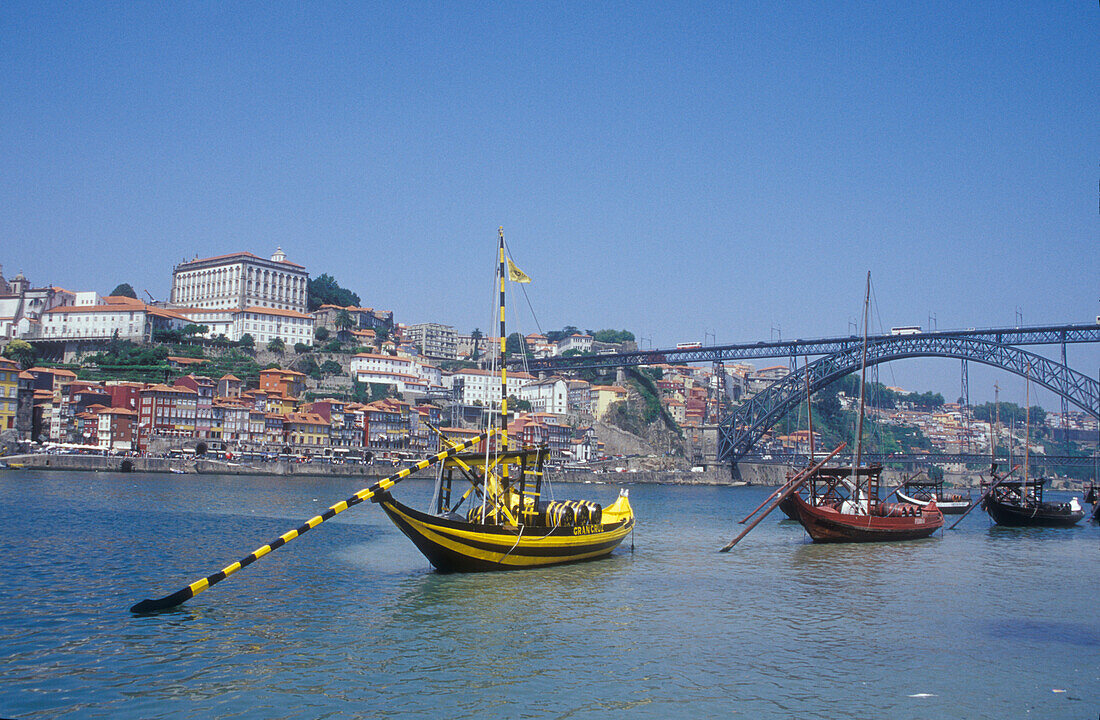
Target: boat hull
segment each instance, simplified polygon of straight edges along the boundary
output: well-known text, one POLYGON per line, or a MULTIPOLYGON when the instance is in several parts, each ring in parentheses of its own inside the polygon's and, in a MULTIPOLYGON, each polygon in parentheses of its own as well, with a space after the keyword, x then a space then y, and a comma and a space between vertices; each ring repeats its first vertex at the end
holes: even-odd
MULTIPOLYGON (((969 500, 960 501, 940 500, 936 500, 936 506, 940 512, 946 515, 964 514, 971 504, 969 500)), ((901 501, 923 507, 927 506, 929 501, 917 499, 909 496, 899 490, 895 493, 901 501)))
POLYGON ((1003 502, 992 497, 987 497, 983 504, 984 508, 996 524, 1015 527, 1070 527, 1077 524, 1084 516, 1084 510, 1074 511, 1060 504, 1044 503, 1030 506, 1022 506, 1012 503, 1003 502))
POLYGON ((791 495, 783 499, 778 505, 779 508, 789 519, 798 521, 799 517, 796 503, 794 497, 798 493, 792 493, 791 495))
POLYGON ((418 511, 387 497, 379 500, 379 504, 394 523, 416 546, 439 572, 477 572, 536 568, 597 559, 609 555, 634 528, 633 513, 620 516, 610 512, 610 522, 572 527, 527 527, 522 530, 514 526, 489 525, 444 518, 418 511))
POLYGON ((943 515, 934 508, 930 509, 924 508, 919 516, 879 517, 841 513, 831 506, 813 507, 795 493, 794 496, 799 521, 815 543, 850 542, 884 542, 920 539, 931 535, 944 525, 943 515))

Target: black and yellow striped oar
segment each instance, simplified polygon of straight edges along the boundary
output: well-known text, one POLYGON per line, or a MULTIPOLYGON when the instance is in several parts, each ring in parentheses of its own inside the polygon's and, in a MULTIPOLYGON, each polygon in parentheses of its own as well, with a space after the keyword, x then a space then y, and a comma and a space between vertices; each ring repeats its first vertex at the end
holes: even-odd
POLYGON ((361 490, 345 500, 332 506, 322 514, 312 518, 297 528, 287 531, 272 542, 259 548, 246 557, 205 578, 196 581, 170 595, 157 599, 145 599, 130 608, 131 612, 142 613, 157 611, 177 606, 257 560, 352 506, 356 505, 391 487, 415 472, 426 468, 450 457, 496 434, 497 428, 491 428, 484 432, 403 469, 368 488, 361 490))

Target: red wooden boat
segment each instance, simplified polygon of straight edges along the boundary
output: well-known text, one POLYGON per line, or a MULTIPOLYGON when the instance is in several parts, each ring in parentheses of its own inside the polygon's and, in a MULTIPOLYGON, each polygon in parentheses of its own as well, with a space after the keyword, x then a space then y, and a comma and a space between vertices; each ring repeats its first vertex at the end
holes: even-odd
POLYGON ((870 290, 870 275, 868 271, 864 313, 859 408, 856 433, 856 452, 850 469, 826 471, 820 467, 816 469, 808 483, 809 491, 806 498, 792 492, 787 499, 792 500, 800 522, 815 542, 875 542, 913 540, 928 537, 943 526, 945 520, 934 499, 923 507, 908 503, 886 503, 879 500, 881 466, 861 466, 861 460, 866 381, 866 367, 870 290))
POLYGON ((854 503, 843 501, 813 506, 798 494, 791 494, 799 520, 814 542, 877 542, 910 540, 928 537, 943 526, 945 519, 932 500, 925 508, 906 503, 873 503, 870 512, 850 512, 854 503))

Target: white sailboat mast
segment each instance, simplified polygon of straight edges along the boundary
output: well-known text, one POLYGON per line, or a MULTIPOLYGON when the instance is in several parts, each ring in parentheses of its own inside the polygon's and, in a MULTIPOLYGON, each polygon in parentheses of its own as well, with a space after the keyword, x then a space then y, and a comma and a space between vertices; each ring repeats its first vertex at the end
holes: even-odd
POLYGON ((861 358, 860 389, 859 409, 857 418, 856 449, 853 459, 852 474, 852 481, 856 489, 856 496, 854 500, 857 507, 870 512, 870 500, 869 493, 866 494, 866 506, 859 497, 861 484, 858 477, 858 470, 861 463, 863 422, 865 399, 865 381, 868 338, 869 301, 870 293, 870 271, 868 271, 866 281, 865 302, 863 324, 863 334, 861 358))

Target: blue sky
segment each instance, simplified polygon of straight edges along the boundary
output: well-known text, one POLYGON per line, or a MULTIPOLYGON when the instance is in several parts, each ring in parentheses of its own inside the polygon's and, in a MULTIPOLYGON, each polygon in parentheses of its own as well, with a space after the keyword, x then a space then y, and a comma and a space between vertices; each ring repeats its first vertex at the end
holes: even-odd
MULTIPOLYGON (((1100 97, 1100 11, 1094 3, 922 3, 575 3, 121 4, 4 3, 0 8, 0 259, 7 277, 22 269, 34 282, 107 292, 121 281, 163 299, 179 260, 245 250, 268 256, 278 245, 315 276, 327 272, 358 293, 365 305, 393 309, 399 322, 440 321, 466 330, 491 327, 491 276, 497 225, 503 225, 516 262, 535 279, 528 292, 541 327, 628 328, 660 348, 690 340, 745 341, 844 334, 860 314, 864 274, 871 270, 881 326, 920 324, 946 328, 1014 325, 1093 321, 1100 312, 1098 181, 1100 97)), ((883 381, 958 395, 958 362, 921 360, 881 368, 883 381)), ((1022 390, 1022 381, 972 367, 972 398, 991 396, 993 380, 1022 390)), ((1100 350, 1070 348, 1070 364, 1095 377, 1100 350)), ((526 310, 517 329, 537 329, 526 310)))

